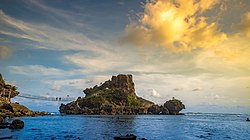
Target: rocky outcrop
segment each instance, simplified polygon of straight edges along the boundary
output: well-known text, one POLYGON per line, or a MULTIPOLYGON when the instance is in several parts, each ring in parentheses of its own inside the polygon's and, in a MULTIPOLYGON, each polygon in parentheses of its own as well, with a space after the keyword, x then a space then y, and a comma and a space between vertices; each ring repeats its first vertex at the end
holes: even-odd
POLYGON ((12 98, 18 95, 20 93, 17 91, 17 87, 9 84, 6 84, 4 79, 3 78, 1 74, 0 75, 0 117, 6 118, 7 117, 14 117, 31 116, 44 115, 48 115, 48 113, 46 112, 35 112, 30 110, 26 107, 18 103, 11 103, 10 98, 12 98))
POLYGON ((2 97, 0 97, 0 128, 20 129, 24 127, 24 122, 20 120, 15 120, 11 123, 8 123, 3 120, 6 120, 8 118, 18 117, 29 116, 33 116, 48 115, 48 113, 46 112, 35 112, 30 110, 26 107, 17 103, 10 103, 6 98, 2 97))
POLYGON ((173 97, 173 99, 165 102, 164 105, 164 107, 168 109, 169 113, 169 114, 174 115, 179 115, 180 113, 179 112, 183 109, 185 109, 185 105, 179 100, 178 100, 173 97))
POLYGON ((17 87, 7 84, 5 82, 1 74, 0 75, 0 128, 1 128, 20 129, 24 127, 24 122, 20 120, 15 120, 11 123, 7 123, 3 120, 6 120, 6 118, 20 117, 27 116, 33 116, 44 115, 48 115, 48 113, 46 112, 35 112, 30 110, 26 107, 17 103, 11 103, 10 99, 18 95, 20 93, 17 91, 17 87))
POLYGON ((134 84, 133 80, 132 75, 125 75, 121 74, 117 76, 112 76, 111 80, 105 81, 102 85, 98 86, 94 86, 93 88, 86 88, 86 89, 82 91, 84 92, 86 96, 82 98, 78 98, 77 100, 66 105, 62 104, 60 107, 60 111, 61 113, 72 114, 132 114, 147 114, 147 112, 148 108, 154 104, 154 103, 137 96, 135 92, 134 84))
POLYGON ((6 84, 1 74, 0 75, 0 97, 5 97, 9 99, 10 101, 10 98, 13 98, 19 94, 18 90, 17 92, 17 87, 15 86, 9 85, 11 84, 6 84))
POLYGON ((6 100, 5 98, 1 97, 0 98, 0 117, 6 118, 7 117, 11 118, 14 117, 32 116, 47 115, 49 114, 46 112, 37 112, 29 110, 28 108, 18 103, 11 103, 7 101, 6 100))
POLYGON ((24 126, 24 122, 18 119, 14 120, 13 120, 9 127, 11 129, 22 129, 24 126))
POLYGON ((148 114, 157 114, 168 115, 169 113, 168 109, 163 106, 156 105, 152 105, 152 106, 148 108, 148 114))
POLYGON ((7 122, 6 123, 2 117, 0 117, 0 129, 8 128, 11 129, 22 129, 24 126, 24 122, 22 120, 16 119, 11 122, 12 123, 7 122))
POLYGON ((132 75, 127 75, 121 74, 116 76, 112 76, 111 80, 106 81, 98 87, 97 85, 92 88, 86 88, 83 92, 85 93, 85 97, 79 97, 77 100, 67 104, 62 104, 59 109, 60 113, 71 114, 110 114, 115 115, 120 114, 125 115, 148 114, 169 114, 169 110, 164 106, 155 105, 153 102, 147 100, 137 96, 135 92, 135 85, 133 81, 132 75))
POLYGON ((98 91, 111 92, 113 92, 110 90, 114 90, 118 89, 122 94, 128 94, 132 96, 136 96, 134 85, 133 78, 132 80, 132 75, 125 75, 121 74, 117 76, 112 76, 111 80, 105 81, 102 85, 98 86, 97 85, 92 88, 87 88, 84 90, 82 91, 85 93, 86 97, 90 97, 89 96, 98 94, 98 91))

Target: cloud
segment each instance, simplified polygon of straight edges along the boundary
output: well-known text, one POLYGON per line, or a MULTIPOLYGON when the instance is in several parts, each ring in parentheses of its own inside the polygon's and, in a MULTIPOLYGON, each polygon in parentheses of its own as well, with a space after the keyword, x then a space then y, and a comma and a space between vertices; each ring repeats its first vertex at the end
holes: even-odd
POLYGON ((217 0, 210 0, 209 2, 204 0, 199 1, 185 0, 172 1, 162 0, 154 1, 147 2, 144 6, 144 13, 140 16, 138 21, 131 23, 126 26, 124 36, 122 41, 128 42, 134 44, 138 46, 145 46, 153 44, 157 46, 162 46, 166 47, 170 51, 176 52, 183 51, 190 51, 196 49, 202 48, 213 47, 219 42, 227 39, 227 35, 225 33, 221 32, 218 23, 215 21, 209 21, 209 18, 204 16, 204 13, 211 9, 215 7, 218 2, 217 0))
POLYGON ((1 10, 0 11, 0 25, 7 28, 1 29, 0 30, 0 34, 1 34, 21 39, 25 45, 32 47, 35 47, 41 49, 58 50, 56 51, 64 50, 87 51, 94 53, 94 52, 101 53, 107 53, 112 52, 112 51, 107 44, 102 41, 98 40, 91 39, 82 33, 78 32, 71 32, 64 29, 56 28, 48 25, 36 23, 30 23, 17 19, 11 17, 7 15, 1 10), (24 41, 28 40, 32 42, 33 43, 28 43, 24 41))
POLYGON ((12 53, 12 49, 8 47, 4 46, 0 46, 0 60, 3 59, 8 58, 12 53))
POLYGON ((201 88, 195 88, 191 91, 201 91, 203 89, 201 88))
POLYGON ((142 92, 140 93, 144 95, 144 97, 151 98, 159 98, 162 96, 154 89, 143 89, 139 92, 142 92))
POLYGON ((146 28, 142 26, 138 26, 137 24, 133 23, 127 25, 124 32, 125 32, 125 36, 126 37, 122 38, 121 43, 130 43, 135 45, 138 46, 142 47, 145 46, 150 43, 152 37, 149 30, 146 28))
POLYGON ((250 80, 250 76, 234 77, 226 77, 218 75, 204 74, 192 76, 171 74, 140 74, 135 76, 134 75, 134 79, 136 84, 136 90, 138 91, 138 95, 143 97, 147 97, 147 99, 151 99, 156 102, 157 103, 162 104, 168 99, 175 97, 181 99, 185 104, 192 105, 198 104, 202 102, 207 102, 219 105, 238 105, 249 106, 249 89, 244 88, 249 85, 250 80), (151 98, 147 96, 151 94, 148 92, 141 92, 145 87, 149 87, 156 90, 162 97, 156 99, 151 97, 151 98), (177 92, 172 90, 177 87, 182 89, 177 92), (193 92, 194 89, 200 92, 193 92))
POLYGON ((241 32, 239 33, 243 33, 243 35, 247 35, 245 36, 250 37, 250 12, 245 13, 242 17, 241 21, 237 26, 236 24, 236 28, 241 32))
POLYGON ((68 79, 66 80, 55 80, 47 81, 46 83, 50 85, 51 85, 51 89, 54 91, 62 91, 66 89, 64 88, 68 88, 69 90, 69 87, 76 89, 82 90, 86 85, 86 80, 84 79, 68 79))
POLYGON ((80 78, 74 79, 70 79, 70 78, 62 80, 48 80, 43 82, 49 86, 51 90, 59 92, 66 92, 68 95, 70 92, 71 96, 73 94, 77 96, 79 96, 79 92, 81 94, 83 94, 83 89, 95 86, 96 85, 101 85, 99 84, 110 79, 110 76, 100 75, 98 76, 85 76, 85 78, 79 79, 80 78))
POLYGON ((40 65, 26 65, 22 66, 8 66, 8 68, 11 73, 23 75, 28 76, 32 76, 30 77, 37 76, 63 76, 63 77, 67 76, 71 76, 79 72, 78 70, 66 71, 64 70, 51 67, 47 67, 40 65))
POLYGON ((124 62, 121 57, 117 54, 103 54, 95 53, 93 56, 87 53, 78 53, 71 55, 67 55, 64 57, 66 61, 70 63, 78 66, 85 69, 82 70, 86 73, 84 74, 94 74, 95 72, 106 71, 110 71, 113 69, 120 70, 121 68, 119 67, 123 67, 128 62, 124 62))
POLYGON ((176 91, 180 91, 184 89, 182 88, 175 88, 172 90, 176 91))
POLYGON ((202 69, 210 73, 214 73, 221 74, 228 77, 241 76, 248 75, 250 69, 250 65, 248 61, 250 58, 250 49, 249 38, 237 34, 235 35, 230 36, 229 40, 219 43, 217 48, 211 49, 205 49, 201 52, 195 56, 197 58, 194 58, 196 67, 200 69, 202 69))

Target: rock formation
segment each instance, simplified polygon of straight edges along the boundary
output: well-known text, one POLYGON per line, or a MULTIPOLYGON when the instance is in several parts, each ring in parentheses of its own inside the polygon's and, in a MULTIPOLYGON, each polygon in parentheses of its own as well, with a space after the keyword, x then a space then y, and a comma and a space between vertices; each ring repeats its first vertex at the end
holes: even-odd
POLYGON ((8 98, 9 101, 11 97, 12 98, 18 95, 20 93, 17 91, 17 87, 15 86, 9 85, 11 84, 6 84, 1 74, 0 75, 0 97, 4 97, 8 98))
POLYGON ((18 95, 19 93, 19 92, 15 90, 17 89, 16 87, 5 83, 4 78, 3 80, 1 73, 0 76, 0 128, 1 128, 19 129, 23 127, 23 122, 19 120, 17 121, 13 121, 13 123, 12 124, 4 123, 4 121, 3 120, 8 117, 9 118, 18 117, 29 116, 48 115, 48 113, 46 112, 35 112, 30 110, 26 107, 18 103, 12 103, 10 102, 10 98, 12 98, 18 95))
POLYGON ((67 104, 66 105, 62 104, 59 111, 66 114, 110 114, 114 115, 121 114, 125 115, 148 114, 169 114, 169 110, 164 106, 160 106, 156 105, 152 102, 137 96, 135 92, 134 84, 133 80, 132 75, 127 75, 121 74, 117 76, 112 76, 111 80, 106 81, 98 87, 97 85, 92 88, 86 88, 83 92, 85 93, 85 97, 79 97, 77 100, 67 104))
POLYGON ((179 100, 178 100, 173 97, 173 99, 165 102, 164 105, 164 107, 168 109, 169 113, 169 114, 174 115, 178 115, 181 110, 184 109, 185 109, 185 105, 179 100))
POLYGON ((61 113, 72 114, 147 114, 147 109, 154 104, 154 103, 144 99, 137 96, 136 96, 132 75, 123 75, 121 74, 117 76, 112 76, 111 80, 105 81, 102 85, 98 86, 94 86, 93 88, 86 88, 83 92, 87 95, 83 98, 78 98, 77 100, 65 105, 62 104, 60 107, 60 111, 61 113))
POLYGON ((16 119, 17 120, 13 120, 9 127, 11 129, 22 129, 24 126, 24 122, 20 120, 16 119))

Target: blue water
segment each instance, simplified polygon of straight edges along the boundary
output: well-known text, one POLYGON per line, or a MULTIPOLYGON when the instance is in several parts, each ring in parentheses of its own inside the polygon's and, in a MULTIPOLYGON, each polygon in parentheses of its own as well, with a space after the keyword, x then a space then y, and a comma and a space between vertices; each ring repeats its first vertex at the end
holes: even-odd
POLYGON ((81 115, 53 116, 27 117, 19 118, 25 122, 25 129, 18 130, 0 129, 0 137, 9 137, 12 139, 19 139, 23 140, 36 139, 38 140, 43 139, 87 139, 97 139, 112 140, 114 136, 124 135, 132 133, 138 136, 138 138, 145 138, 151 140, 163 139, 180 140, 184 140, 188 139, 192 140, 201 139, 217 139, 250 140, 250 122, 245 121, 248 115, 226 114, 189 114, 181 116, 153 115, 125 116, 97 116, 81 115))

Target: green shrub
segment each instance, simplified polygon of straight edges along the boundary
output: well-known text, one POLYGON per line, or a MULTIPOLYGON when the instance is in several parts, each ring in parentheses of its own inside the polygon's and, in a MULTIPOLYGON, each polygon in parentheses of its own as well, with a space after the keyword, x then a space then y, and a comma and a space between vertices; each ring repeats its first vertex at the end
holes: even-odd
POLYGON ((139 106, 139 102, 136 98, 135 96, 129 95, 128 95, 127 99, 129 107, 130 106, 135 106, 133 107, 139 106))

